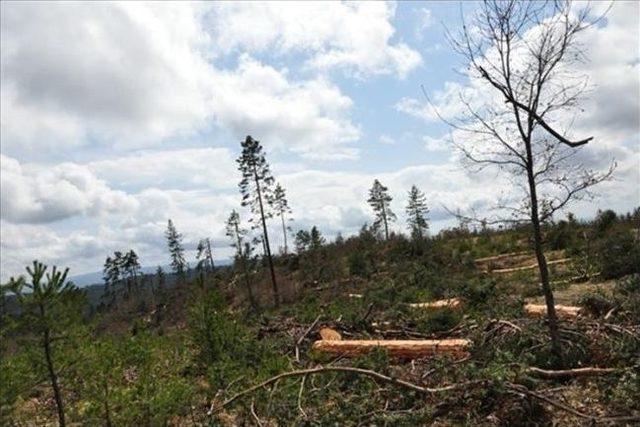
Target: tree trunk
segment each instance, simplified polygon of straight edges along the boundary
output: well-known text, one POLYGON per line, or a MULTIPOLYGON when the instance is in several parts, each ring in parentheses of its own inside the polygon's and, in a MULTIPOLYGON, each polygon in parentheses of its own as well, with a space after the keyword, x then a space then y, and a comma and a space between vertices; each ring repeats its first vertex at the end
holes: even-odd
POLYGON ((112 427, 111 414, 108 398, 109 394, 108 384, 105 380, 104 387, 104 400, 103 407, 104 405, 105 423, 105 427, 112 427))
POLYGON ((283 232, 284 242, 284 253, 286 256, 288 251, 287 244, 287 236, 285 222, 284 217, 284 213, 281 212, 281 216, 283 232))
POLYGON ((209 239, 207 239, 207 257, 209 264, 209 270, 212 274, 213 273, 215 268, 214 263, 212 256, 212 254, 211 247, 209 239))
POLYGON ((246 258, 245 260, 244 255, 240 254, 244 278, 250 303, 253 310, 257 312, 259 311, 259 307, 255 298, 252 290, 246 263, 246 258))
POLYGON ((384 208, 384 204, 382 207, 383 220, 385 229, 385 240, 388 240, 389 236, 388 229, 387 216, 385 206, 384 208))
POLYGON ((259 181, 256 170, 254 165, 254 177, 256 184, 262 223, 265 247, 269 265, 274 299, 275 307, 279 307, 279 293, 277 284, 275 274, 270 248, 263 205, 259 181))
POLYGON ((540 280, 547 308, 547 318, 551 341, 551 349, 553 354, 556 358, 558 364, 562 365, 562 355, 558 325, 553 293, 550 285, 548 265, 543 251, 542 242, 542 235, 539 216, 536 184, 533 169, 533 163, 530 140, 525 142, 527 153, 527 174, 530 194, 531 210, 531 219, 533 231, 534 243, 534 249, 538 265, 540 280))
MULTIPOLYGON (((66 427, 63 401, 61 391, 58 382, 58 378, 54 368, 51 351, 51 340, 49 327, 45 326, 43 340, 43 344, 47 368, 50 380, 54 394, 54 398, 56 403, 59 423, 60 427, 66 427)), ((40 310, 40 317, 44 323, 45 310, 42 304, 39 306, 40 310)))

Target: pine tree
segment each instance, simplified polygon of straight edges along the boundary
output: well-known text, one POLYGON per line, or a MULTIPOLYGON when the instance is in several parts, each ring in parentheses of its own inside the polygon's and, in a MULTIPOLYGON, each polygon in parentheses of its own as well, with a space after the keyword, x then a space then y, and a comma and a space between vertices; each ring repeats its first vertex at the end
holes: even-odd
POLYGON ((247 264, 252 250, 249 244, 247 243, 243 252, 243 240, 247 233, 247 231, 241 227, 240 216, 234 209, 228 218, 226 226, 226 235, 232 239, 232 244, 231 246, 236 248, 236 259, 242 270, 249 299, 251 305, 254 310, 258 310, 259 308, 252 291, 247 264))
POLYGON ((426 202, 426 196, 414 185, 410 188, 408 202, 406 208, 407 220, 412 237, 416 240, 421 240, 425 237, 428 230, 428 220, 427 216, 429 212, 426 202))
MULTIPOLYGON (((242 174, 242 178, 239 184, 240 191, 242 196, 242 206, 249 207, 252 212, 262 224, 262 232, 265 250, 270 270, 274 302, 277 307, 279 304, 279 294, 271 252, 266 222, 272 215, 267 202, 271 197, 274 180, 272 176, 261 145, 258 141, 248 135, 242 144, 242 152, 237 161, 239 169, 242 174)), ((253 228, 257 228, 260 226, 254 223, 253 228)))
POLYGON ((103 270, 104 290, 102 298, 103 302, 108 306, 112 305, 115 301, 116 295, 116 284, 120 277, 119 267, 113 258, 108 255, 104 262, 103 270))
POLYGON ((169 219, 167 229, 165 234, 171 258, 171 266, 174 272, 183 278, 187 268, 187 266, 184 255, 184 249, 182 243, 182 236, 176 229, 171 219, 169 219))
POLYGON ((298 254, 302 254, 304 252, 310 247, 311 237, 309 232, 305 230, 299 230, 295 236, 295 242, 296 250, 298 254))
POLYGON ((68 268, 61 272, 54 266, 51 273, 47 273, 47 266, 35 260, 32 268, 27 267, 29 282, 22 276, 17 279, 11 278, 8 285, 9 290, 15 294, 20 308, 20 319, 37 337, 37 341, 42 351, 43 365, 47 371, 47 377, 52 388, 58 416, 58 425, 64 427, 66 423, 64 403, 60 383, 60 373, 62 369, 56 361, 57 348, 67 337, 74 324, 78 324, 81 320, 82 311, 86 302, 85 295, 67 280, 68 268), (46 277, 46 282, 42 280, 46 277))
POLYGON ((309 234, 310 238, 310 242, 309 246, 311 250, 316 250, 322 247, 326 242, 325 238, 322 236, 320 232, 316 226, 313 226, 309 234))
POLYGON ((200 240, 197 247, 197 252, 196 257, 199 261, 197 266, 198 270, 204 270, 209 273, 213 272, 215 267, 212 255, 211 243, 210 238, 206 238, 200 240))
POLYGON ((385 240, 388 240, 389 236, 389 222, 393 221, 397 218, 390 208, 390 203, 392 198, 388 193, 388 188, 384 186, 376 179, 373 184, 372 188, 370 189, 368 202, 374 211, 376 218, 373 224, 374 229, 379 230, 380 226, 384 226, 385 240))
POLYGON ((138 282, 138 275, 141 268, 138 256, 134 250, 129 250, 121 259, 121 268, 127 275, 126 286, 127 284, 127 295, 129 296, 131 292, 132 285, 137 288, 138 282))
POLYGON ((287 237, 288 232, 292 229, 285 223, 292 220, 292 218, 286 218, 286 216, 292 212, 287 200, 285 191, 282 186, 278 183, 276 186, 272 196, 269 201, 272 206, 280 217, 282 225, 283 236, 284 240, 284 252, 285 256, 288 252, 287 237))

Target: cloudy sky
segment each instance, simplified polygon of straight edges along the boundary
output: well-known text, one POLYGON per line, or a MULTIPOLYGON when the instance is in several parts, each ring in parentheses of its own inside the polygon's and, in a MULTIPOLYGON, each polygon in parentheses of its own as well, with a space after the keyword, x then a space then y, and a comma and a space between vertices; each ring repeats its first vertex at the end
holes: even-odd
MULTIPOLYGON (((18 273, 34 258, 72 268, 72 274, 99 271, 107 253, 135 248, 145 266, 169 263, 162 234, 170 217, 184 235, 190 261, 198 238, 213 237, 217 259, 231 255, 223 225, 230 211, 240 205, 236 164, 240 142, 249 133, 264 144, 275 176, 286 188, 294 214, 294 229, 316 225, 328 236, 353 233, 372 216, 366 204, 367 191, 375 177, 389 187, 399 219, 396 229, 404 229, 403 212, 408 188, 415 183, 428 195, 433 232, 453 223, 442 207, 481 210, 495 200, 500 178, 489 171, 477 176, 463 171, 448 140, 449 129, 435 117, 420 89, 422 84, 442 112, 458 111, 457 92, 473 89, 461 60, 446 43, 444 27, 459 28, 461 7, 458 3, 207 3, 1 3, 1 280, 18 273)), ((615 159, 619 163, 614 180, 602 185, 596 202, 570 208, 580 216, 591 216, 598 207, 627 211, 639 204, 639 27, 639 3, 616 3, 603 22, 580 35, 589 59, 580 71, 589 77, 590 89, 573 131, 596 138, 584 151, 596 167, 615 159)), ((476 5, 464 3, 462 15, 471 14, 476 5)))

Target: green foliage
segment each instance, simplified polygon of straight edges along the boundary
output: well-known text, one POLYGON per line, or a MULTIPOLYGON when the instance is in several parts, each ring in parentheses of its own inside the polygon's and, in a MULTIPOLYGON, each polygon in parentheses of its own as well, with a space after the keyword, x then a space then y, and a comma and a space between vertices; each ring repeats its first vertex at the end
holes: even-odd
POLYGON ((416 324, 417 329, 422 332, 427 333, 444 332, 452 329, 461 322, 462 316, 459 310, 455 310, 445 307, 429 310, 417 309, 413 310, 412 318, 416 324))
POLYGON ((490 300, 494 298, 496 294, 496 283, 494 280, 479 278, 474 278, 467 281, 462 289, 462 296, 464 296, 465 300, 470 307, 481 307, 487 304, 490 300))
POLYGON ((600 264, 601 276, 606 279, 622 277, 622 276, 635 273, 640 273, 640 244, 630 232, 623 230, 609 234, 606 238, 598 242, 596 249, 597 258, 600 264))
POLYGON ((348 258, 348 266, 350 275, 365 278, 369 278, 373 271, 373 263, 371 258, 367 252, 355 251, 350 254, 348 258))
POLYGON ((183 275, 188 267, 184 255, 184 248, 182 242, 182 235, 178 232, 171 219, 169 219, 165 235, 171 259, 171 265, 174 272, 179 275, 183 275))
POLYGON ((396 216, 390 208, 390 203, 392 199, 388 192, 388 188, 383 185, 375 178, 372 188, 369 191, 369 198, 367 201, 374 211, 375 217, 373 227, 376 231, 382 229, 386 240, 389 240, 389 223, 396 220, 396 216))
POLYGON ((597 290, 597 291, 586 294, 582 296, 579 302, 579 305, 587 310, 593 315, 599 317, 603 316, 610 310, 614 307, 614 303, 611 298, 604 294, 601 290, 597 290))

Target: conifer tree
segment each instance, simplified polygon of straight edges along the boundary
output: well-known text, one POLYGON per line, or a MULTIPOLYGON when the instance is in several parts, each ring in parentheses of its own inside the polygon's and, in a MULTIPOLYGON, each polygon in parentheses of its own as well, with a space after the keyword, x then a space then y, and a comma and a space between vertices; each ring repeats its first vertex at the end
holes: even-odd
POLYGON ((379 230, 381 226, 384 226, 385 241, 389 239, 389 222, 393 221, 397 218, 390 208, 390 202, 392 201, 392 197, 388 193, 388 188, 384 186, 376 179, 373 184, 372 188, 370 189, 368 202, 374 211, 376 218, 373 224, 374 229, 379 230))
POLYGON ((106 305, 110 305, 114 303, 116 296, 116 285, 120 278, 120 273, 118 264, 114 258, 107 256, 103 268, 104 292, 102 298, 106 305))
POLYGON ((32 267, 27 267, 29 282, 22 276, 17 279, 11 278, 8 285, 9 290, 15 294, 20 308, 20 318, 37 337, 37 341, 42 351, 43 364, 46 368, 48 380, 52 388, 58 417, 58 426, 66 426, 65 408, 60 383, 60 376, 61 368, 57 362, 57 348, 68 335, 73 324, 79 323, 84 303, 84 294, 77 289, 71 282, 67 281, 68 268, 61 272, 54 266, 51 273, 47 273, 47 266, 35 260, 32 267))
POLYGON ((248 135, 242 144, 242 152, 237 161, 239 169, 242 174, 242 178, 239 184, 240 191, 242 196, 242 206, 249 207, 251 211, 256 217, 257 221, 254 222, 252 228, 259 228, 258 221, 261 222, 263 239, 265 250, 270 270, 274 302, 277 307, 279 304, 279 294, 271 252, 266 222, 266 220, 272 216, 268 202, 272 194, 272 188, 274 181, 264 154, 263 149, 259 142, 248 135))
POLYGON ((215 267, 212 255, 211 243, 210 238, 200 239, 197 248, 196 260, 197 259, 199 260, 198 265, 198 270, 204 270, 210 273, 213 272, 215 267))
POLYGON ((411 234, 414 240, 422 240, 425 236, 428 229, 428 220, 427 216, 429 212, 426 202, 426 197, 423 192, 418 189, 414 184, 410 189, 408 202, 406 208, 407 220, 411 234))
POLYGON ((316 250, 322 247, 326 242, 325 238, 322 236, 320 232, 316 226, 313 226, 309 234, 310 238, 310 243, 309 245, 311 250, 316 250))
POLYGON ((240 216, 234 209, 228 218, 226 226, 226 235, 232 239, 232 244, 231 246, 236 248, 236 260, 240 265, 244 279, 250 303, 254 310, 258 310, 258 305, 252 291, 247 264, 251 252, 251 248, 248 242, 245 246, 245 250, 243 252, 243 240, 247 233, 247 231, 241 227, 240 216))
POLYGON ((138 281, 138 275, 141 268, 138 256, 134 250, 129 250, 121 259, 121 268, 127 275, 127 295, 131 294, 132 283, 137 289, 138 281))
POLYGON ((299 230, 295 236, 295 243, 297 254, 301 254, 309 248, 311 240, 311 236, 309 232, 305 230, 299 230))
POLYGON ((184 249, 182 243, 182 236, 175 227, 171 219, 169 219, 167 229, 165 234, 171 258, 171 266, 174 272, 180 276, 184 276, 187 266, 184 255, 184 249))
POLYGON ((290 207, 289 207, 284 188, 278 183, 276 186, 272 196, 269 201, 276 213, 276 214, 280 216, 282 227, 284 242, 284 252, 285 256, 288 252, 287 237, 288 232, 292 229, 285 223, 293 219, 285 217, 292 212, 290 207))
POLYGON ((164 298, 165 294, 166 275, 163 268, 161 266, 157 266, 155 274, 155 293, 152 286, 152 291, 158 299, 162 302, 164 298))

